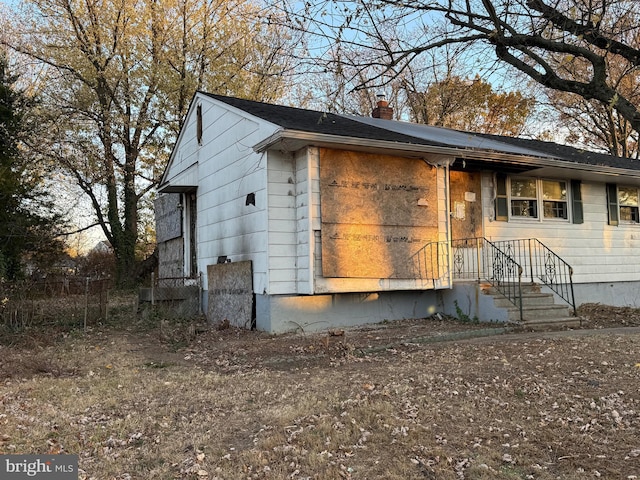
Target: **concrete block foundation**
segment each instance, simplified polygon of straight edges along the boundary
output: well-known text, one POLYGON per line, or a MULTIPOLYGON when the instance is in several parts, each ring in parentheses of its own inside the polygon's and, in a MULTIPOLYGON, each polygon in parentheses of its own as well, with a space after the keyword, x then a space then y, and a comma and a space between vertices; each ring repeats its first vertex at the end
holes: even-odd
POLYGON ((439 305, 437 290, 424 291, 336 294, 305 296, 280 296, 256 295, 256 326, 258 330, 279 333, 295 331, 309 332, 325 330, 338 327, 350 327, 396 320, 428 317, 442 310, 439 305))

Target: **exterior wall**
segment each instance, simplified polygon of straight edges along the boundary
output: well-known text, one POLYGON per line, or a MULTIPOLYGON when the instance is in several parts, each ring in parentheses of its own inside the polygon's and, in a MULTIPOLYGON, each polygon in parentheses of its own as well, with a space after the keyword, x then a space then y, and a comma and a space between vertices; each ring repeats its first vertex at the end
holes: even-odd
POLYGON ((310 198, 313 182, 310 176, 309 164, 316 161, 311 153, 316 150, 304 149, 293 154, 271 151, 268 154, 269 254, 269 286, 267 293, 276 295, 297 293, 302 294, 313 294, 311 251, 313 237, 311 229, 312 215, 310 198))
MULTIPOLYGON (((233 262, 251 260, 253 267, 253 279, 254 291, 262 293, 269 291, 267 251, 268 240, 267 229, 267 180, 266 155, 255 153, 251 147, 275 132, 277 128, 267 122, 247 118, 245 114, 227 106, 220 106, 208 97, 196 95, 193 106, 202 105, 203 128, 202 141, 199 146, 196 136, 196 108, 192 108, 181 133, 168 170, 165 177, 172 186, 197 186, 197 255, 198 271, 205 273, 208 265, 216 264, 219 256, 225 256, 233 262), (255 205, 246 205, 249 193, 255 195, 255 205), (197 168, 197 175, 184 174, 197 168)), ((189 231, 186 224, 182 230, 189 231)))
POLYGON ((313 178, 312 173, 318 164, 317 149, 306 149, 295 156, 296 178, 295 188, 296 196, 295 204, 296 208, 296 267, 297 294, 312 294, 314 290, 313 252, 315 238, 313 232, 314 219, 320 219, 319 204, 314 206, 312 201, 313 193, 319 191, 319 180, 313 178))
POLYGON ((268 154, 267 168, 268 180, 268 261, 269 283, 266 293, 273 294, 284 294, 297 293, 297 223, 296 192, 297 186, 296 161, 292 154, 271 150, 268 154))
POLYGON ((456 282, 453 288, 439 291, 440 297, 440 312, 457 318, 459 315, 458 308, 465 315, 472 319, 476 318, 483 322, 508 322, 508 310, 496 307, 494 303, 494 298, 481 292, 477 282, 456 282))
POLYGON ((493 181, 491 175, 484 175, 483 182, 484 231, 486 237, 493 241, 514 239, 537 238, 571 265, 574 270, 573 280, 577 305, 588 302, 596 302, 613 305, 635 305, 640 303, 640 294, 635 294, 630 286, 640 282, 640 262, 635 261, 640 250, 640 225, 622 223, 618 226, 608 225, 607 201, 605 183, 583 182, 581 188, 584 218, 584 223, 576 224, 565 221, 539 221, 511 220, 507 222, 493 221, 493 181))
POLYGON ((429 290, 420 292, 394 292, 335 294, 304 296, 290 296, 256 295, 257 329, 277 333, 296 331, 308 332, 340 327, 350 327, 386 321, 427 317, 440 311, 438 293, 441 291, 429 290))
POLYGON ((199 164, 200 180, 198 186, 198 263, 200 271, 206 271, 206 266, 217 263, 218 256, 226 256, 232 261, 253 260, 254 291, 262 292, 268 289, 267 266, 267 225, 266 158, 262 155, 254 153, 251 146, 264 136, 260 132, 260 125, 232 112, 212 106, 208 108, 203 107, 204 129, 203 139, 208 139, 201 147, 208 160, 199 164), (249 193, 255 195, 255 205, 246 205, 249 193), (207 132, 221 132, 216 136, 207 132))
POLYGON ((574 285, 574 292, 577 306, 586 303, 599 303, 612 306, 640 308, 640 280, 633 282, 602 282, 583 283, 574 285))

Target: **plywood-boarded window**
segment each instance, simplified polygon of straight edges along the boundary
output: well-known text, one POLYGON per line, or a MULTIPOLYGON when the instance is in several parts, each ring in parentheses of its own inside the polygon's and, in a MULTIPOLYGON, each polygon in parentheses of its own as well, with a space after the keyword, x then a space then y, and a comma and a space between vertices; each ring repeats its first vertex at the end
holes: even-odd
POLYGON ((320 153, 320 162, 322 233, 322 269, 324 277, 377 278, 416 278, 411 257, 426 244, 437 239, 438 207, 436 184, 436 169, 421 160, 356 152, 322 149, 320 153))

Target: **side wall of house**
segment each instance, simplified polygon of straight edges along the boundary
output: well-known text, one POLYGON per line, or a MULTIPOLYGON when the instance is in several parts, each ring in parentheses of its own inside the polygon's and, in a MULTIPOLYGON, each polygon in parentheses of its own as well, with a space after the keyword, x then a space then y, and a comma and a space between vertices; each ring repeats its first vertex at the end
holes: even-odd
POLYGON ((184 215, 183 236, 190 232, 189 218, 196 218, 197 269, 203 274, 204 283, 203 288, 207 291, 207 266, 217 264, 221 256, 232 262, 251 261, 253 273, 253 291, 262 293, 268 290, 267 179, 267 155, 254 152, 252 146, 275 132, 278 127, 247 116, 232 108, 218 103, 204 96, 196 96, 173 156, 173 160, 166 176, 167 182, 174 187, 193 185, 197 187, 196 216, 184 215), (202 115, 202 132, 201 143, 197 141, 197 121, 196 109, 200 104, 202 115), (184 174, 196 169, 197 175, 184 174))
MULTIPOLYGON (((446 271, 443 280, 436 285, 431 281, 399 279, 347 278, 327 278, 322 275, 322 239, 320 157, 318 148, 308 148, 295 153, 269 152, 268 172, 269 186, 269 269, 271 273, 268 292, 256 292, 256 308, 257 328, 275 333, 301 329, 305 332, 343 326, 352 326, 389 320, 426 317, 442 310, 440 291, 435 289, 449 286, 449 280, 446 271), (295 281, 295 294, 291 289, 295 281)), ((449 226, 446 169, 434 168, 437 200, 429 207, 437 210, 438 241, 446 241, 449 226)))
POLYGON ((494 192, 492 175, 484 175, 483 182, 484 233, 486 237, 493 241, 532 238, 537 238, 572 266, 574 271, 573 278, 577 304, 595 302, 617 305, 640 305, 640 294, 638 289, 640 281, 640 262, 636 261, 640 247, 640 224, 626 224, 622 223, 618 226, 608 225, 607 200, 605 183, 582 181, 581 190, 584 222, 575 224, 568 221, 539 221, 511 220, 507 222, 494 221, 494 192))
POLYGON ((225 256, 232 262, 252 260, 254 292, 262 292, 267 289, 267 191, 266 154, 255 153, 252 149, 253 144, 269 135, 264 126, 231 110, 203 101, 203 142, 199 149, 201 159, 199 163, 198 208, 198 264, 200 271, 207 272, 207 265, 217 264, 219 257, 225 256))
POLYGON ((290 153, 271 150, 268 154, 267 170, 268 182, 268 260, 269 284, 265 293, 272 294, 292 294, 297 293, 297 253, 296 188, 296 180, 295 157, 290 153))

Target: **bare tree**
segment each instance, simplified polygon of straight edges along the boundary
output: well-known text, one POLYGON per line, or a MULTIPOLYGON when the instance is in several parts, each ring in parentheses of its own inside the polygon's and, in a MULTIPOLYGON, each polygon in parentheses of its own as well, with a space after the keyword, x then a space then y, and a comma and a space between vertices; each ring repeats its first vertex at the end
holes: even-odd
POLYGON ((117 0, 98 2, 74 2, 70 0, 32 0, 28 16, 10 35, 2 36, 2 43, 40 64, 43 76, 39 86, 43 102, 40 121, 48 129, 33 148, 74 179, 93 207, 97 222, 116 254, 118 283, 127 284, 133 280, 140 229, 140 207, 162 170, 194 92, 199 89, 269 101, 284 91, 286 62, 282 62, 288 39, 272 25, 266 25, 262 17, 266 10, 246 0, 146 0, 136 3, 117 0))
MULTIPOLYGON (((632 0, 374 0, 370 2, 350 1, 311 1, 305 3, 302 9, 291 9, 287 12, 295 27, 305 29, 315 36, 316 50, 337 43, 343 50, 368 48, 368 54, 359 57, 343 56, 339 59, 355 70, 376 66, 380 73, 368 78, 366 85, 381 85, 400 75, 418 58, 428 52, 450 45, 468 45, 471 60, 476 62, 479 69, 493 68, 496 60, 549 89, 576 95, 588 101, 593 101, 627 121, 633 131, 640 132, 640 109, 636 99, 628 96, 616 81, 617 76, 611 74, 611 64, 628 72, 637 72, 640 65, 640 51, 637 40, 640 29, 640 2, 632 0)), ((336 59, 323 58, 329 62, 336 59)))

